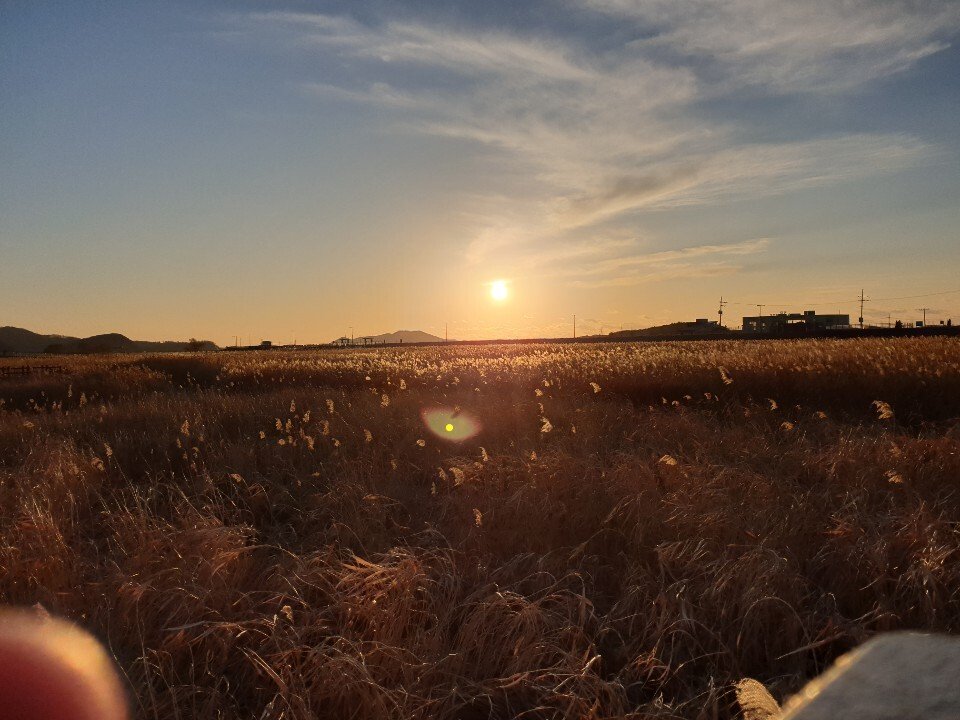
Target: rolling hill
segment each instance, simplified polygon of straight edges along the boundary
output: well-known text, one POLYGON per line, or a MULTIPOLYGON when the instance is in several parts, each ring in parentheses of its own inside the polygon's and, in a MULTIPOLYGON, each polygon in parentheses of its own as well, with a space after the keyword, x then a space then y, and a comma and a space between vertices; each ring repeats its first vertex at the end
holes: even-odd
MULTIPOLYGON (((0 328, 0 355, 7 354, 67 353, 126 352, 178 352, 188 349, 188 343, 179 341, 136 341, 118 333, 109 333, 83 338, 53 334, 39 334, 19 327, 5 326, 0 328)), ((212 342, 204 341, 203 349, 212 350, 218 347, 212 342)))
MULTIPOLYGON (((355 340, 357 344, 361 343, 360 337, 365 337, 372 338, 373 344, 394 344, 431 343, 444 342, 444 339, 426 332, 418 330, 399 330, 389 333, 385 333, 373 336, 356 336, 355 340)), ((334 343, 339 342, 334 339, 334 343)))

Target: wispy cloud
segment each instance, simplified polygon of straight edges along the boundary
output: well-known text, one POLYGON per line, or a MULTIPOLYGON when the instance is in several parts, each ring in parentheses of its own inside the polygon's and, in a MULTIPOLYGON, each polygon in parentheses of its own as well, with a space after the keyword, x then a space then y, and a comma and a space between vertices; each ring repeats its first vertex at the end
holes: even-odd
POLYGON ((726 85, 741 84, 761 85, 778 92, 842 90, 904 70, 924 58, 947 47, 947 40, 960 29, 960 5, 954 0, 686 0, 579 0, 582 5, 614 15, 648 29, 649 35, 637 45, 669 49, 670 53, 708 60, 714 73, 721 73, 726 85))
POLYGON ((556 81, 587 81, 595 77, 590 70, 570 61, 556 45, 536 38, 522 38, 500 33, 472 32, 468 34, 425 24, 389 22, 378 28, 367 27, 347 17, 316 14, 277 11, 256 13, 249 16, 254 22, 285 24, 301 32, 301 42, 337 46, 350 56, 383 62, 415 64, 473 76, 492 75, 532 76, 540 82, 546 79, 556 81))
POLYGON ((387 83, 374 83, 362 89, 350 89, 332 84, 320 82, 305 82, 300 84, 301 90, 306 94, 324 100, 345 101, 397 108, 415 108, 416 100, 410 96, 398 91, 387 83))
POLYGON ((645 212, 771 195, 897 170, 920 160, 929 149, 920 139, 900 134, 848 134, 765 143, 743 141, 734 120, 708 119, 697 112, 698 101, 747 86, 770 93, 830 91, 855 86, 903 69, 945 46, 945 38, 960 27, 960 4, 946 0, 844 0, 836 3, 823 0, 568 0, 635 25, 637 40, 600 48, 577 37, 461 28, 409 21, 365 25, 347 17, 287 12, 255 13, 243 21, 286 30, 291 44, 311 52, 326 53, 341 63, 341 85, 320 78, 302 84, 303 91, 327 102, 374 104, 385 110, 395 130, 464 139, 517 187, 516 192, 463 198, 467 260, 476 263, 507 254, 521 267, 547 257, 596 259, 574 283, 619 284, 738 271, 736 263, 709 261, 710 254, 736 255, 737 250, 675 250, 680 256, 624 256, 624 232, 645 212))
POLYGON ((605 278, 587 279, 578 279, 571 282, 572 287, 587 288, 614 287, 627 287, 654 282, 681 279, 718 277, 736 274, 740 271, 740 267, 727 263, 708 263, 706 264, 687 264, 667 266, 657 269, 652 269, 642 273, 638 272, 613 276, 605 278))
POLYGON ((740 266, 733 263, 728 258, 758 254, 766 251, 770 244, 770 239, 763 238, 735 243, 692 246, 679 249, 647 253, 626 254, 594 262, 584 263, 578 267, 565 269, 559 274, 569 276, 576 287, 590 287, 629 286, 647 282, 681 278, 710 277, 732 274, 740 270, 740 266))

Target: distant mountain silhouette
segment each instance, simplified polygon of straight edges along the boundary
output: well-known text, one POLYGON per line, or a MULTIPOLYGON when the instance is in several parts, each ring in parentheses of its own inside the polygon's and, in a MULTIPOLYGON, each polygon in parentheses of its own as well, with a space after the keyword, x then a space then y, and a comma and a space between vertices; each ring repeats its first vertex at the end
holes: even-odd
POLYGON ((390 333, 382 334, 374 337, 374 342, 397 343, 420 343, 443 342, 443 338, 431 334, 420 330, 401 330, 390 333))
POLYGON ((82 339, 77 342, 77 350, 81 352, 133 352, 137 350, 137 344, 122 334, 116 333, 110 333, 97 335, 82 339))
MULTIPOLYGON (((55 353, 141 352, 175 352, 188 350, 188 342, 166 341, 158 342, 132 340, 119 333, 100 334, 86 338, 58 335, 48 335, 40 334, 21 328, 6 326, 0 328, 0 353, 27 354, 48 352, 55 353)), ((218 348, 213 342, 204 341, 202 348, 208 350, 218 348)))
MULTIPOLYGON (((397 330, 399 331, 372 336, 372 341, 376 344, 392 344, 429 343, 444 342, 443 338, 418 330, 397 330)), ((356 341, 359 345, 361 341, 358 339, 362 336, 357 336, 356 341)))
POLYGON ((6 352, 15 353, 36 353, 43 352, 46 347, 52 344, 61 343, 65 345, 79 342, 79 338, 59 335, 41 335, 25 329, 8 326, 0 327, 0 353, 6 352))

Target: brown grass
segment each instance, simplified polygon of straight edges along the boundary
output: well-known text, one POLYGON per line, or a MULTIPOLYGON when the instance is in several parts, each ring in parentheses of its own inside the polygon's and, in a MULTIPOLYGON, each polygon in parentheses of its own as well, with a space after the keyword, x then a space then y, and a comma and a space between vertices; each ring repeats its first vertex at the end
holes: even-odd
POLYGON ((22 605, 39 602, 98 633, 119 662, 141 718, 279 718, 733 717, 736 682, 759 678, 780 701, 840 654, 875 633, 900 627, 960 632, 960 341, 949 339, 574 346, 553 345, 369 351, 280 352, 67 359, 69 375, 0 379, 0 601, 22 605), (484 426, 477 437, 456 445, 430 435, 419 415, 424 406, 461 407, 484 426))

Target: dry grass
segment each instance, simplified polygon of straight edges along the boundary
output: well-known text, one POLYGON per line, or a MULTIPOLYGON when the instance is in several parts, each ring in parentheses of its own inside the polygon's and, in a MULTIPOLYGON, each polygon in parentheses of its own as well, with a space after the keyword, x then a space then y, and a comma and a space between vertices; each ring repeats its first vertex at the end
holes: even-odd
POLYGON ((732 717, 737 681, 757 677, 780 699, 872 633, 901 627, 960 632, 960 341, 947 339, 578 346, 556 345, 367 351, 283 352, 69 359, 71 374, 0 380, 0 601, 43 605, 98 632, 121 665, 141 718, 245 718, 732 717), (482 423, 480 435, 459 444, 432 436, 419 416, 425 406, 461 407, 482 423))

